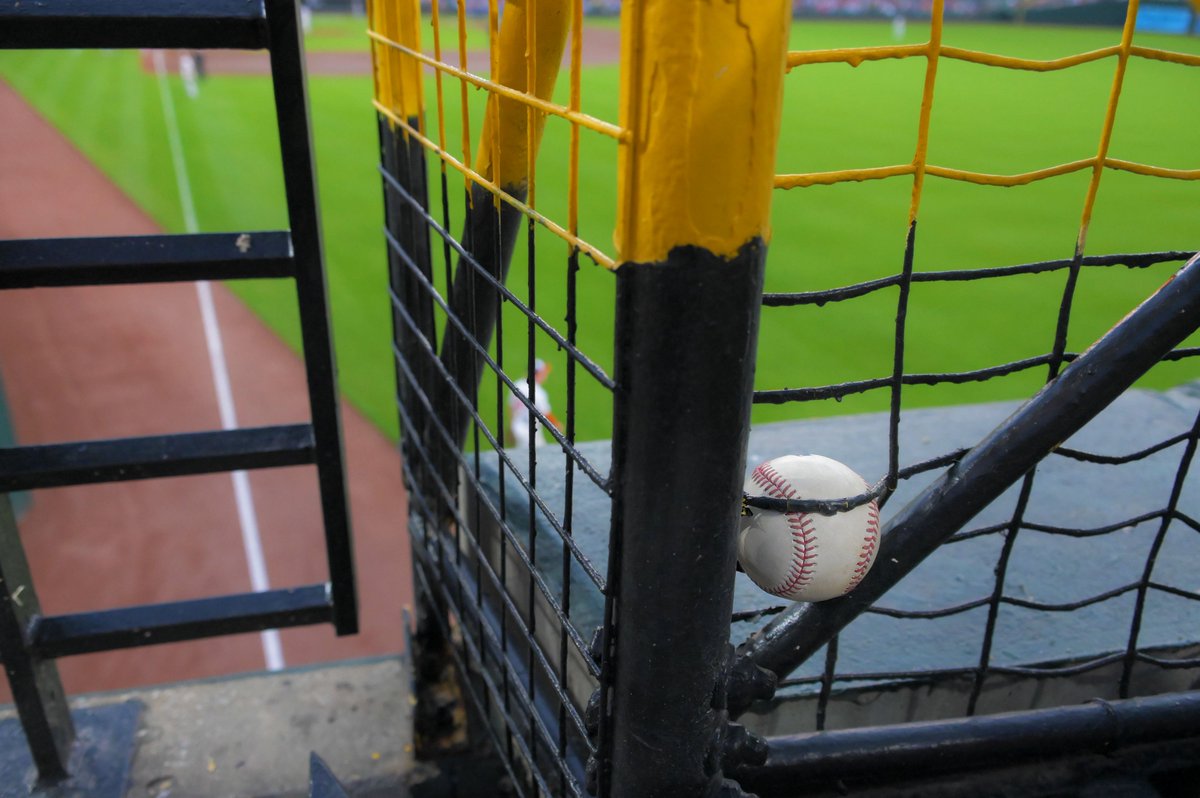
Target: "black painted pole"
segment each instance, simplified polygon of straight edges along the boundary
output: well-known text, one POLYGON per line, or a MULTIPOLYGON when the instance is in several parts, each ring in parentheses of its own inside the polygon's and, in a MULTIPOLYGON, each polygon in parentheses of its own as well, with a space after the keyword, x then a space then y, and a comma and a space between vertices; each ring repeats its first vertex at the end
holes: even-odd
MULTIPOLYGON (((434 392, 436 365, 431 360, 438 347, 432 290, 433 278, 428 211, 428 185, 427 150, 418 135, 425 136, 422 64, 390 41, 420 53, 420 5, 418 0, 382 0, 369 4, 370 28, 385 40, 373 39, 373 59, 383 184, 384 209, 388 240, 388 276, 394 348, 393 364, 400 421, 400 444, 411 508, 436 503, 437 487, 431 473, 434 464, 429 452, 439 450, 440 439, 420 394, 434 392)), ((415 599, 415 618, 405 613, 405 628, 415 620, 409 641, 415 679, 414 754, 419 760, 431 759, 443 754, 447 740, 454 741, 458 733, 453 714, 444 711, 442 676, 453 661, 450 638, 443 633, 442 622, 450 611, 436 591, 418 590, 415 599)), ((423 569, 421 557, 415 557, 412 568, 423 569)))
MULTIPOLYGON (((417 385, 427 385, 431 366, 424 353, 437 348, 433 295, 421 283, 433 281, 429 226, 425 219, 429 207, 426 150, 418 136, 424 136, 424 100, 422 66, 417 59, 396 45, 420 52, 420 5, 418 0, 379 0, 368 4, 370 30, 381 38, 372 38, 372 59, 381 165, 386 177, 382 180, 385 222, 388 238, 387 253, 393 340, 397 354, 415 371, 417 385), (412 317, 414 330, 402 320, 403 312, 412 317)), ((401 452, 413 475, 414 489, 423 483, 427 465, 417 453, 427 446, 429 421, 422 405, 413 398, 417 389, 404 375, 398 363, 393 364, 397 399, 403 407, 407 422, 401 426, 401 452)))
POLYGON ((359 628, 351 527, 346 489, 335 354, 333 347, 327 282, 324 264, 315 166, 308 106, 305 63, 297 0, 266 0, 267 20, 270 36, 270 59, 288 215, 296 270, 295 278, 316 455, 316 462, 334 613, 333 622, 338 635, 355 634, 359 628))
POLYGON ((765 247, 754 240, 729 261, 699 248, 678 247, 661 263, 623 265, 617 273, 617 350, 613 473, 615 489, 610 547, 611 629, 604 653, 614 689, 610 785, 614 796, 704 795, 722 776, 713 748, 726 723, 723 700, 736 555, 735 538, 746 451, 765 247))
MULTIPOLYGON (((410 267, 405 258, 432 284, 432 268, 429 229, 421 215, 407 199, 395 195, 384 180, 384 205, 386 225, 390 235, 404 254, 404 258, 388 244, 389 286, 396 299, 413 318, 417 331, 410 330, 400 316, 400 310, 390 304, 394 338, 399 354, 412 366, 420 384, 430 385, 432 368, 424 352, 437 347, 432 297, 410 267)), ((382 162, 385 169, 424 210, 428 208, 427 168, 424 149, 417 139, 396 126, 384 115, 380 115, 379 124, 382 162)), ((402 429, 401 450, 417 480, 421 480, 424 466, 413 443, 420 441, 423 446, 429 447, 429 422, 422 406, 413 398, 414 388, 396 366, 396 395, 409 413, 409 428, 402 429)), ((412 115, 406 121, 414 130, 421 130, 421 117, 412 115)))
POLYGON ((631 138, 620 151, 613 455, 613 503, 601 673, 598 758, 594 766, 599 796, 626 798, 675 798, 741 794, 723 775, 742 736, 727 723, 726 700, 737 527, 744 473, 790 5, 784 0, 732 4, 685 0, 627 0, 622 9, 622 126, 631 138))
POLYGON ((1050 758, 1102 752, 1108 757, 1125 748, 1162 742, 1195 741, 1200 737, 1200 692, 1186 692, 1112 702, 1095 701, 1080 705, 965 718, 792 735, 768 739, 769 755, 764 765, 739 769, 738 775, 745 785, 771 795, 797 795, 807 786, 815 788, 840 780, 885 780, 901 778, 931 778, 950 772, 1041 762, 1050 758))

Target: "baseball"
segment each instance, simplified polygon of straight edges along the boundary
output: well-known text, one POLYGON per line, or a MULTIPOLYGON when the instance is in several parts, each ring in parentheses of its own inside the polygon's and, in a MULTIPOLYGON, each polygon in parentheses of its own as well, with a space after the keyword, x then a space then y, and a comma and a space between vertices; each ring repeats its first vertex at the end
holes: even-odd
MULTIPOLYGON (((763 590, 789 600, 817 602, 845 595, 859 584, 875 560, 879 539, 878 503, 873 501, 849 511, 831 516, 798 512, 785 513, 751 508, 751 515, 742 518, 738 547, 739 560, 745 572, 763 590)), ((792 499, 840 499, 862 494, 868 487, 862 477, 839 461, 817 455, 779 457, 757 466, 744 484, 747 495, 792 499)))

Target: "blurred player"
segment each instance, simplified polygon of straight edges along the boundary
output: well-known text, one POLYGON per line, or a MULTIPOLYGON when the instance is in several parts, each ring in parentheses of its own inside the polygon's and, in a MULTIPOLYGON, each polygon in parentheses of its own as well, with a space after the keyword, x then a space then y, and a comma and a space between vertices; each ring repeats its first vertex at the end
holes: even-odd
MULTIPOLYGON (((532 429, 529 409, 523 400, 528 382, 527 377, 522 377, 514 381, 518 390, 509 397, 510 429, 516 448, 527 449, 532 435, 535 447, 543 447, 546 443, 539 424, 535 419, 532 423, 532 429)), ((534 405, 539 412, 557 428, 561 425, 552 413, 548 394, 543 385, 551 370, 551 365, 539 359, 535 363, 534 405)))
POLYGON ((194 99, 198 96, 199 92, 198 79, 199 75, 195 55, 189 51, 184 51, 179 56, 179 73, 182 79, 185 90, 189 98, 194 99))

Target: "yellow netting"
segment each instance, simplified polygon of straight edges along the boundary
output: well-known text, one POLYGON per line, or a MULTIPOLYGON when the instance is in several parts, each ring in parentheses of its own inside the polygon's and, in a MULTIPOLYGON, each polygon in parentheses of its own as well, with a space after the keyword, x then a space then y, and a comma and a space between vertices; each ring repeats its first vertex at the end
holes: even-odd
POLYGON ((811 64, 844 63, 854 66, 870 61, 924 57, 928 60, 915 154, 911 163, 887 166, 820 172, 776 175, 776 188, 785 189, 913 175, 914 183, 909 212, 910 223, 916 219, 921 199, 923 180, 926 175, 984 185, 1008 187, 1017 186, 1088 169, 1092 171, 1077 241, 1077 251, 1082 251, 1103 169, 1127 171, 1148 176, 1186 180, 1200 180, 1200 169, 1175 169, 1127 161, 1109 157, 1108 150, 1128 60, 1135 57, 1195 67, 1200 65, 1200 56, 1132 45, 1139 0, 1130 0, 1120 44, 1092 51, 1050 60, 1025 59, 942 45, 944 0, 935 0, 932 11, 930 40, 924 44, 816 50, 789 52, 788 70, 811 64), (1096 154, 1092 157, 1012 175, 998 175, 927 164, 928 131, 939 59, 946 58, 1000 68, 1041 72, 1060 70, 1113 57, 1118 59, 1096 154))
MULTIPOLYGON (((581 111, 581 97, 583 5, 580 0, 571 3, 568 51, 570 91, 568 105, 557 104, 530 87, 535 86, 539 48, 536 20, 539 0, 509 0, 524 13, 523 52, 515 52, 502 42, 498 0, 489 0, 488 45, 489 78, 471 71, 466 3, 459 1, 456 14, 457 64, 450 63, 444 48, 442 15, 437 2, 431 4, 432 53, 424 52, 415 36, 405 40, 395 35, 387 13, 373 14, 369 36, 376 54, 377 72, 376 109, 467 180, 488 190, 497 201, 509 204, 606 268, 614 268, 614 259, 597 246, 580 238, 578 230, 579 140, 581 128, 624 143, 630 136, 619 126, 581 111), (483 90, 490 96, 485 114, 494 130, 500 127, 501 102, 516 103, 528 109, 521 136, 528 155, 524 171, 526 195, 520 198, 478 165, 479 150, 473 150, 469 90, 483 90), (557 222, 536 210, 536 128, 546 115, 564 119, 571 125, 568 159, 567 220, 557 222), (387 68, 399 59, 434 73, 437 118, 435 142, 421 126, 396 111, 398 105, 388 93, 403 93, 403 86, 383 87, 387 68), (452 153, 446 138, 446 105, 444 81, 448 77, 459 81, 462 125, 461 153, 452 153), (496 78, 506 68, 523 73, 524 86, 516 87, 496 78)), ((492 164, 500 161, 500 140, 492 135, 487 143, 492 164)), ((379 6, 387 5, 386 0, 377 0, 379 6)))

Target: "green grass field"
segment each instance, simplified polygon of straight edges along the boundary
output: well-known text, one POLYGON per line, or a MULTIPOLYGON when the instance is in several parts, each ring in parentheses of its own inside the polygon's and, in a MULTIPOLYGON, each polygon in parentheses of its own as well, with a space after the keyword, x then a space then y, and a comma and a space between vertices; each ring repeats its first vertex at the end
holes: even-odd
MULTIPOLYGON (((312 29, 305 39, 305 46, 308 51, 369 51, 370 41, 366 34, 368 24, 365 17, 347 14, 322 13, 314 15, 312 29)), ((467 51, 487 48, 489 41, 488 23, 486 18, 466 17, 467 51)), ((443 12, 440 17, 442 47, 445 53, 457 53, 458 31, 457 15, 443 12)), ((424 49, 428 52, 433 52, 430 16, 426 15, 423 20, 424 49)))
MULTIPOLYGON (((309 77, 335 332, 343 391, 380 429, 396 434, 376 132, 369 77, 309 77)), ((1110 59, 1046 75, 941 61, 930 132, 931 163, 995 173, 1019 172, 1094 156, 1115 62, 1110 59)), ((156 79, 140 69, 137 54, 124 52, 0 53, 0 72, 168 231, 183 230, 156 79)), ((821 65, 796 69, 787 80, 779 172, 801 172, 905 163, 912 160, 925 61, 911 59, 861 65, 821 65)), ((286 226, 269 82, 263 77, 211 75, 193 102, 171 78, 200 225, 204 231, 266 229, 286 226)), ((767 279, 768 292, 823 288, 897 273, 901 264, 911 178, 777 192, 767 279)), ((914 268, 921 271, 1002 265, 1071 256, 1089 174, 1082 172, 1018 188, 988 188, 928 178, 922 202, 914 268)), ((905 369, 912 372, 972 369, 1047 352, 1050 346, 1065 275, 1061 274, 913 287, 905 369)), ((835 306, 764 310, 757 385, 761 388, 795 387, 882 376, 891 371, 895 289, 835 306)), ((1193 119, 1200 96, 1200 69, 1133 58, 1129 65, 1110 152, 1114 157, 1177 168, 1200 168, 1200 132, 1193 119)), ((1089 238, 1089 254, 1199 247, 1200 184, 1109 172, 1104 175, 1089 238)), ((1156 288, 1170 272, 1167 268, 1086 270, 1081 280, 1070 332, 1070 348, 1082 349, 1156 288)), ((1119 30, 1051 28, 948 24, 945 43, 1006 54, 1048 58, 1114 44, 1119 30)), ((616 144, 585 130, 580 157, 582 236, 612 255, 616 144)), ((611 373, 614 278, 586 261, 579 275, 580 347, 611 373)), ((1025 397, 1046 378, 1042 369, 984 383, 906 390, 906 403, 917 406, 1025 397)), ((551 118, 538 164, 537 207, 549 217, 565 221, 568 126, 551 118)), ((566 244, 540 228, 535 232, 537 310, 563 331, 566 244)), ((806 22, 793 27, 792 47, 811 48, 890 43, 885 23, 806 22)), ((286 283, 235 284, 237 293, 294 348, 300 347, 295 306, 286 283)), ((843 401, 756 409, 755 421, 884 409, 888 395, 877 391, 843 401)), ((616 122, 618 69, 595 65, 584 70, 584 111, 616 122)), ((308 44, 313 50, 366 49, 362 19, 318 17, 308 44)), ((609 435, 612 403, 604 392, 581 375, 578 412, 582 439, 609 435)), ((509 307, 504 316, 502 358, 513 375, 525 371, 525 318, 509 307)), ((461 155, 461 102, 457 80, 444 81, 447 148, 461 155)), ((1144 384, 1161 388, 1200 377, 1200 364, 1184 362, 1157 367, 1144 384)), ((540 335, 537 353, 557 366, 548 386, 558 414, 565 405, 564 358, 540 335)), ((1138 44, 1200 54, 1200 39, 1138 35, 1138 44)), ((462 179, 450 170, 450 231, 462 232, 462 179)), ((523 298, 529 293, 524 241, 515 257, 509 285, 523 298)), ((483 92, 468 91, 473 149, 480 131, 483 92)), ((437 162, 431 160, 431 206, 442 219, 437 162)), ((436 88, 428 80, 429 134, 437 139, 436 88)), ((489 385, 480 401, 486 418, 497 417, 496 387, 489 385)), ((908 28, 909 41, 921 41, 927 32, 915 21, 908 28)), ((445 268, 436 245, 439 286, 445 268)))

